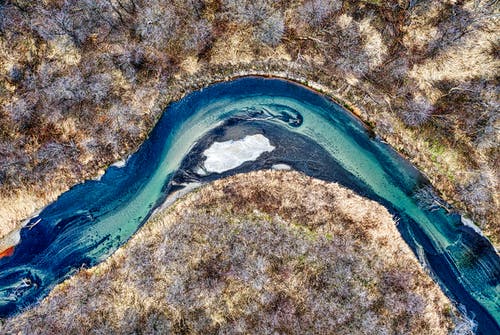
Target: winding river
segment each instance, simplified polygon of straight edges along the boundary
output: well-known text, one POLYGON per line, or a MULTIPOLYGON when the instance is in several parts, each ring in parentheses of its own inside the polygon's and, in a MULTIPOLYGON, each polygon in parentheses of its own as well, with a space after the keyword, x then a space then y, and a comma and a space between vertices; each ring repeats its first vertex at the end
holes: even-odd
POLYGON ((83 266, 89 267, 101 262, 131 237, 148 218, 168 197, 185 188, 237 173, 269 168, 292 168, 314 177, 339 183, 386 206, 396 218, 400 233, 448 296, 478 323, 478 334, 500 334, 500 258, 489 242, 472 228, 462 223, 461 218, 438 199, 442 206, 426 200, 433 191, 425 177, 387 145, 372 136, 358 120, 331 100, 302 86, 285 80, 254 77, 246 77, 212 86, 190 94, 168 107, 149 137, 125 163, 108 168, 100 180, 90 180, 73 187, 31 220, 21 231, 21 240, 10 257, 0 258, 0 317, 10 316, 40 300, 56 285, 83 266), (228 162, 223 159, 229 150, 241 158, 228 162))

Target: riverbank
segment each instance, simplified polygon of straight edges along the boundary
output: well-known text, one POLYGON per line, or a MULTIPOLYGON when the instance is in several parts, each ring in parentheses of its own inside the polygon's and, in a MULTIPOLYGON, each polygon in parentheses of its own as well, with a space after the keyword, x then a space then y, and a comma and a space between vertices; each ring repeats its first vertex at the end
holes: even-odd
MULTIPOLYGON (((242 77, 255 76, 279 78, 302 84, 307 88, 322 93, 345 108, 365 124, 366 128, 376 136, 382 136, 374 120, 377 116, 377 108, 375 113, 369 113, 365 110, 359 108, 344 95, 339 89, 335 90, 319 82, 313 82, 299 75, 300 71, 295 72, 270 70, 268 63, 248 65, 248 68, 236 65, 231 65, 222 68, 218 68, 212 73, 205 71, 201 71, 195 75, 189 75, 178 80, 177 85, 169 87, 168 91, 165 91, 165 104, 182 99, 188 93, 201 89, 215 83, 228 81, 242 77)), ((0 227, 0 236, 5 235, 22 227, 27 221, 27 217, 52 202, 61 194, 72 186, 67 183, 71 178, 65 179, 61 178, 55 183, 62 191, 46 192, 42 198, 29 193, 17 197, 4 199, 5 203, 10 203, 0 210, 0 217, 9 224, 0 227), (65 185, 62 189, 60 184, 65 185)), ((420 167, 430 164, 425 155, 419 155, 421 160, 413 160, 403 153, 404 149, 396 137, 382 137, 405 157, 420 167)), ((105 168, 86 171, 91 180, 103 174, 105 168)), ((484 233, 494 244, 498 248, 496 236, 486 229, 484 233)), ((425 170, 421 171, 427 176, 438 190, 441 185, 425 170)), ((417 142, 417 147, 411 147, 414 154, 422 144, 417 142)), ((281 68, 283 64, 274 64, 276 68, 281 68)), ((357 98, 355 92, 350 98, 357 98)), ((119 162, 132 153, 132 151, 126 155, 119 162)), ((451 200, 444 195, 445 199, 451 200)), ((398 121, 394 119, 395 125, 398 121)), ((111 162, 108 166, 115 164, 111 162)))
POLYGON ((38 306, 5 322, 1 329, 8 333, 39 333, 67 331, 74 333, 149 331, 203 333, 226 330, 247 333, 265 333, 277 330, 295 333, 325 333, 352 334, 375 333, 446 334, 453 328, 454 308, 438 287, 423 270, 398 232, 390 214, 379 204, 362 198, 349 190, 290 171, 257 171, 220 180, 205 186, 176 201, 173 206, 157 213, 122 247, 103 263, 91 269, 85 269, 54 289, 38 306))

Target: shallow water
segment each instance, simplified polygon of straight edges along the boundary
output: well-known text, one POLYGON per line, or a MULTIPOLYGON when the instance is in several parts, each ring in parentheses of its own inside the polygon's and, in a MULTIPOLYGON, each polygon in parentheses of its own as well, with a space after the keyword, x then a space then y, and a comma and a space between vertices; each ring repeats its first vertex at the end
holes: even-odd
POLYGON ((314 177, 339 183, 385 205, 399 220, 398 229, 420 260, 429 266, 432 274, 449 297, 465 307, 469 315, 478 322, 480 334, 500 334, 500 259, 487 240, 460 222, 458 214, 449 214, 442 209, 431 211, 415 199, 415 193, 429 183, 418 171, 385 144, 371 137, 360 122, 332 101, 301 86, 284 80, 248 77, 215 85, 189 95, 180 101, 169 106, 150 136, 124 166, 111 166, 99 181, 87 181, 72 188, 30 221, 37 224, 21 231, 21 243, 16 247, 12 256, 0 259, 0 316, 9 316, 43 298, 53 287, 83 266, 92 266, 105 259, 129 238, 147 219, 154 209, 164 201, 167 195, 192 182, 208 182, 231 174, 272 167, 277 164, 285 164, 314 177), (254 134, 264 135, 275 149, 261 154, 257 160, 245 162, 236 168, 220 174, 204 171, 204 151, 214 143, 241 139, 254 134))

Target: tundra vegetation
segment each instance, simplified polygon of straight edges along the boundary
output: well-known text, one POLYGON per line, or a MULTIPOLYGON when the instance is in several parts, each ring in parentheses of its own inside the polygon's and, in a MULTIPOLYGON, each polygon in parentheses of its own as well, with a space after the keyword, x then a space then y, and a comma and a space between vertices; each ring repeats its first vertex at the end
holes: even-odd
POLYGON ((374 127, 375 131, 423 170, 439 190, 440 195, 471 216, 495 242, 500 242, 500 212, 498 194, 499 139, 498 88, 499 50, 499 7, 497 1, 485 0, 388 0, 305 0, 174 0, 170 1, 118 0, 1 0, 0 9, 0 236, 19 226, 21 221, 72 185, 86 178, 96 177, 104 167, 134 151, 145 138, 166 105, 187 91, 242 73, 276 73, 321 84, 337 97, 357 108, 362 118, 374 127))
POLYGON ((177 201, 173 206, 155 214, 131 240, 103 263, 91 269, 84 269, 57 287, 36 307, 4 322, 0 331, 7 334, 151 334, 155 333, 196 334, 269 334, 273 333, 310 334, 469 334, 471 329, 457 313, 439 288, 425 272, 401 237, 388 211, 376 202, 365 199, 342 187, 289 171, 259 171, 215 181, 177 201))

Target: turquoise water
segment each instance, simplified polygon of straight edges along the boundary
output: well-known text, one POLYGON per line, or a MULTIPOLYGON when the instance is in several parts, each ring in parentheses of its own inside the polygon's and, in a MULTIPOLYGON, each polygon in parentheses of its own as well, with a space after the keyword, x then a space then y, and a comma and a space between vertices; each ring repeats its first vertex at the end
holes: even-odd
POLYGON ((8 316, 44 297, 54 286, 83 266, 92 266, 106 258, 129 238, 144 223, 155 208, 180 184, 195 181, 209 181, 234 173, 269 167, 273 164, 284 163, 315 177, 335 181, 385 205, 399 220, 398 228, 403 237, 451 298, 465 307, 469 315, 478 322, 479 332, 486 334, 500 333, 500 259, 487 240, 461 224, 459 215, 439 210, 429 211, 415 199, 415 193, 429 183, 418 171, 385 144, 371 137, 362 124, 334 102, 299 85, 283 80, 249 77, 214 85, 194 93, 169 106, 148 139, 123 167, 110 167, 100 181, 89 181, 73 187, 31 221, 42 220, 33 227, 22 229, 20 243, 11 257, 0 259, 0 316, 8 316), (277 149, 271 153, 263 154, 260 159, 223 174, 197 175, 196 169, 203 161, 202 150, 217 140, 241 138, 252 133, 263 133, 277 149))

